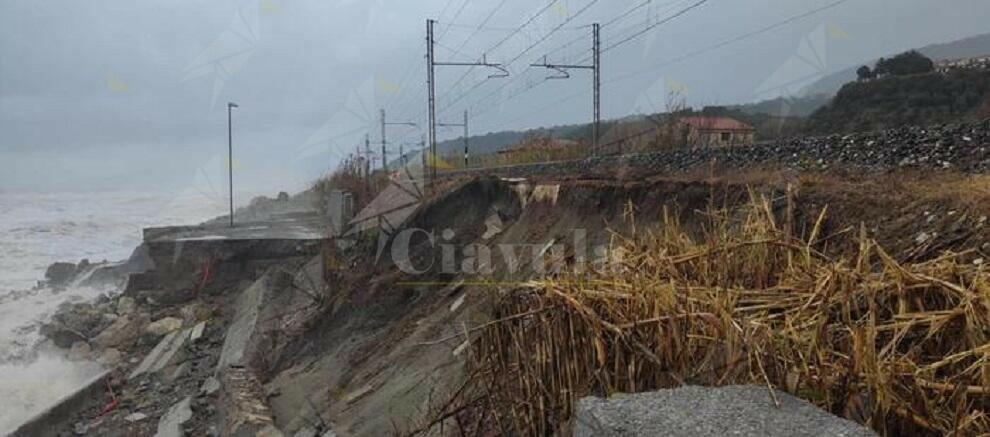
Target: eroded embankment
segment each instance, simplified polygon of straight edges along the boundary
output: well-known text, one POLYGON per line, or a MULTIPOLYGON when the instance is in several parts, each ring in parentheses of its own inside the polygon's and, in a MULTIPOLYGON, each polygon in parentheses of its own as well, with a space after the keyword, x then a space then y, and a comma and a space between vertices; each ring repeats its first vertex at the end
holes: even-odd
MULTIPOLYGON (((366 252, 342 253, 331 285, 328 311, 313 331, 299 339, 309 349, 283 361, 287 364, 273 373, 270 388, 279 395, 270 398, 277 423, 291 431, 311 423, 332 422, 339 433, 361 435, 426 429, 423 421, 401 419, 411 417, 435 419, 439 410, 450 413, 448 400, 464 388, 465 360, 472 352, 465 339, 475 338, 490 319, 494 298, 518 288, 526 280, 542 277, 555 267, 568 269, 583 259, 591 266, 615 232, 626 236, 633 228, 657 227, 663 210, 676 217, 687 233, 699 236, 708 222, 705 210, 744 205, 756 195, 766 196, 773 216, 789 216, 794 236, 807 236, 821 217, 814 247, 833 253, 851 253, 862 226, 900 260, 929 259, 949 249, 978 248, 987 240, 985 207, 967 198, 972 195, 987 196, 987 180, 980 177, 954 176, 928 182, 910 175, 867 176, 810 174, 746 173, 711 181, 658 179, 625 184, 601 180, 533 183, 485 179, 469 182, 427 205, 404 227, 411 235, 398 235, 382 249, 378 264, 373 264, 376 245, 368 243, 366 252), (395 241, 409 236, 408 251, 396 251, 395 241), (544 261, 544 271, 531 264, 536 255, 544 261)), ((976 263, 982 255, 972 251, 963 261, 976 263)))
MULTIPOLYGON (((898 263, 932 259, 949 250, 975 249, 956 260, 971 267, 979 264, 990 248, 987 221, 990 179, 980 176, 945 175, 932 179, 909 175, 844 175, 749 172, 710 178, 646 178, 632 183, 609 180, 540 181, 481 179, 451 185, 451 190, 428 199, 405 224, 362 236, 345 250, 327 244, 318 256, 286 251, 278 257, 250 256, 259 248, 245 248, 221 256, 191 257, 188 245, 180 256, 163 249, 163 258, 177 266, 166 275, 138 277, 124 296, 136 300, 136 312, 153 321, 175 316, 178 326, 164 337, 135 338, 111 381, 114 397, 95 400, 61 429, 70 430, 75 423, 89 423, 91 435, 150 434, 167 418, 187 415, 184 427, 198 433, 334 431, 339 435, 382 435, 440 431, 451 433, 497 432, 514 423, 508 417, 515 406, 486 404, 474 363, 483 362, 487 350, 477 340, 491 341, 491 330, 507 320, 531 323, 538 308, 506 307, 504 299, 548 279, 577 278, 615 258, 617 247, 665 249, 619 238, 666 228, 660 218, 678 223, 678 235, 700 239, 713 229, 713 214, 746 224, 745 205, 762 198, 762 216, 797 241, 811 240, 811 247, 836 259, 857 253, 859 235, 871 235, 898 263), (177 353, 150 365, 154 370, 130 378, 149 352, 166 341, 177 353)), ((544 423, 552 429, 566 427, 566 407, 558 405, 544 423)), ((601 392, 591 381, 577 381, 570 399, 601 392)), ((539 349, 519 351, 550 367, 555 356, 539 349)), ((605 363, 611 363, 613 344, 601 343, 605 363)), ((707 357, 684 354, 681 363, 704 362, 707 357)), ((620 390, 643 389, 657 385, 619 385, 620 390)))

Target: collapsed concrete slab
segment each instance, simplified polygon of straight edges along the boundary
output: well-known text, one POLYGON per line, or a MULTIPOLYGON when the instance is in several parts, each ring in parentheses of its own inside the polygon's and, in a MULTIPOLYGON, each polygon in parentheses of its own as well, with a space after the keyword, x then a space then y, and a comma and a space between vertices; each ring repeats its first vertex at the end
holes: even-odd
POLYGON ((855 423, 832 415, 803 400, 779 391, 774 393, 781 406, 776 406, 766 387, 750 386, 732 386, 712 388, 693 386, 638 394, 618 394, 606 399, 591 397, 581 399, 578 403, 572 423, 573 435, 577 437, 623 437, 664 435, 689 437, 730 435, 741 436, 806 436, 810 437, 829 436, 876 436, 872 431, 855 423))
POLYGON ((270 275, 265 275, 240 294, 236 301, 233 321, 228 327, 221 354, 217 366, 218 372, 222 372, 230 366, 244 366, 248 364, 248 350, 257 331, 259 319, 266 296, 269 289, 270 275))
POLYGON ((191 406, 192 397, 187 397, 170 408, 160 419, 155 437, 181 437, 185 435, 182 425, 193 417, 191 406))
POLYGON ((166 335, 159 343, 130 374, 128 379, 133 379, 146 373, 155 373, 160 371, 179 360, 184 345, 190 334, 190 329, 177 330, 166 335))

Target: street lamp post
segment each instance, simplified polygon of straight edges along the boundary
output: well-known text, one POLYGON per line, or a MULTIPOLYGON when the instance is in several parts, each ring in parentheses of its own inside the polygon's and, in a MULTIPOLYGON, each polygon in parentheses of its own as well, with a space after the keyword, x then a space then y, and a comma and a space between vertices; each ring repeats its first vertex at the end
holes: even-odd
POLYGON ((228 164, 229 186, 230 227, 234 227, 234 220, 233 179, 232 172, 233 168, 232 149, 232 108, 238 108, 239 106, 232 102, 228 102, 227 106, 228 118, 228 164))

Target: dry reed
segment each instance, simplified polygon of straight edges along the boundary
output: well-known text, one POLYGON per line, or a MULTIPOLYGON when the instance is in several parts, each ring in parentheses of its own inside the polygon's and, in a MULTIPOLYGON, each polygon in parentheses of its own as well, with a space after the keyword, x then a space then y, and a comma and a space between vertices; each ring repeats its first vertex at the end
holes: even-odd
POLYGON ((475 432, 547 436, 566 428, 575 400, 586 395, 645 391, 687 384, 711 385, 758 384, 790 392, 836 414, 864 423, 882 434, 977 434, 990 432, 986 400, 990 392, 990 282, 985 268, 962 262, 958 254, 947 254, 925 262, 900 264, 861 231, 857 252, 833 257, 815 251, 825 211, 803 239, 792 235, 790 220, 776 218, 768 200, 753 195, 753 201, 741 209, 707 212, 703 232, 689 232, 670 214, 664 214, 661 227, 613 236, 612 249, 624 255, 608 271, 541 279, 498 298, 492 322, 478 330, 470 360, 473 390, 465 391, 459 419, 476 424, 475 432))

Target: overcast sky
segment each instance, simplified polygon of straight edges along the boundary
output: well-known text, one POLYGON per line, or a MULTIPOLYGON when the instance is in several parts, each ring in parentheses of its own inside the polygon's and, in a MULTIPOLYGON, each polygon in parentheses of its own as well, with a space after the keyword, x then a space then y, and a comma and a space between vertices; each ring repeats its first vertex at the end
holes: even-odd
MULTIPOLYGON (((574 69, 569 80, 543 81, 547 71, 527 67, 549 53, 551 62, 583 63, 591 45, 590 22, 606 23, 603 29, 603 110, 606 118, 663 110, 663 96, 674 90, 686 96, 692 105, 740 103, 794 93, 821 75, 897 51, 989 32, 990 3, 985 0, 849 0, 833 6, 836 0, 710 0, 688 10, 699 0, 547 0, 377 0, 274 0, 150 1, 142 0, 0 0, 0 191, 110 190, 114 189, 197 190, 218 195, 226 189, 226 102, 234 101, 235 176, 243 188, 254 192, 299 189, 356 147, 370 131, 372 143, 379 141, 378 109, 384 107, 392 120, 422 123, 425 108, 425 19, 437 18, 437 58, 441 61, 473 61, 485 54, 487 61, 507 64, 511 77, 485 80, 495 71, 482 68, 437 67, 440 121, 459 121, 463 109, 472 112, 472 133, 588 121, 591 113, 590 73, 574 69), (760 33, 750 33, 818 9, 822 10, 760 33)), ((388 127, 393 147, 420 140, 419 128, 388 127)), ((441 139, 456 136, 459 130, 441 131, 441 139)))

